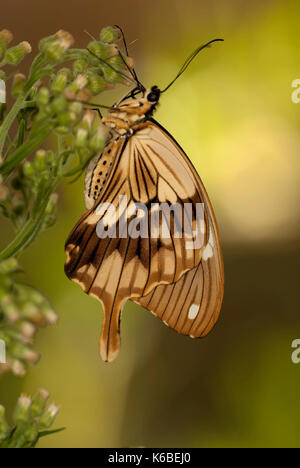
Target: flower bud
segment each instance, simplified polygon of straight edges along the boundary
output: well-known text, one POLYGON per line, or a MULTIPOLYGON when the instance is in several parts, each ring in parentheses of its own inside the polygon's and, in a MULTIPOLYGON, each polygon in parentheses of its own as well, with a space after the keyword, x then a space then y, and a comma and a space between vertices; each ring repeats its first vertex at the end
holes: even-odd
POLYGON ((55 128, 55 132, 59 135, 68 135, 70 132, 70 128, 66 126, 64 126, 60 125, 62 126, 58 126, 55 128))
POLYGON ((36 152, 36 153, 34 161, 34 166, 37 171, 41 172, 45 170, 46 168, 46 151, 42 149, 41 149, 36 152))
POLYGON ((117 28, 108 26, 103 28, 102 29, 100 33, 100 40, 101 42, 110 44, 116 42, 120 37, 120 30, 117 28))
POLYGON ((22 336, 22 341, 27 344, 32 342, 32 338, 34 337, 36 331, 36 327, 31 323, 26 321, 20 325, 20 329, 22 336))
POLYGON ((10 361, 10 366, 12 371, 15 376, 22 377, 26 374, 26 370, 24 365, 21 361, 17 359, 12 359, 14 360, 10 361))
POLYGON ((26 301, 32 302, 38 305, 42 304, 45 300, 45 298, 40 292, 33 288, 29 286, 22 284, 18 284, 16 285, 18 292, 19 296, 21 300, 26 301))
POLYGON ((76 122, 77 117, 75 113, 73 112, 66 112, 62 114, 61 113, 58 117, 58 120, 59 124, 66 127, 71 125, 76 122))
POLYGON ((44 52, 48 45, 52 43, 52 42, 56 40, 56 39, 55 35, 50 35, 52 36, 48 36, 40 40, 39 45, 39 50, 42 52, 44 52))
POLYGON ((31 162, 27 161, 25 161, 25 163, 23 165, 23 172, 25 176, 30 178, 30 177, 34 176, 35 172, 35 170, 31 162))
POLYGON ((43 81, 39 80, 31 87, 28 97, 29 100, 33 100, 35 99, 42 84, 42 82, 43 81))
POLYGON ((103 72, 105 80, 110 83, 117 83, 130 84, 130 82, 126 80, 127 79, 117 72, 121 72, 124 73, 124 64, 121 58, 121 57, 118 56, 110 58, 110 59, 106 61, 113 67, 112 69, 109 65, 103 64, 101 64, 101 68, 103 72))
POLYGON ((19 266, 17 260, 14 258, 10 258, 6 260, 5 260, 0 263, 0 274, 5 274, 3 275, 11 274, 19 270, 19 266))
POLYGON ((45 51, 45 53, 47 57, 50 61, 57 62, 59 62, 63 57, 65 52, 61 46, 58 41, 54 41, 54 42, 48 45, 45 51))
POLYGON ((24 74, 18 73, 15 75, 14 76, 12 86, 12 94, 14 98, 16 98, 24 92, 24 88, 26 81, 26 77, 24 74))
POLYGON ((24 395, 21 395, 18 400, 14 415, 14 420, 16 423, 20 423, 27 422, 29 418, 29 414, 30 408, 32 401, 30 398, 24 395))
POLYGON ((18 309, 16 305, 8 294, 5 294, 0 300, 0 304, 2 308, 4 314, 6 318, 9 323, 15 323, 20 318, 20 314, 18 309))
POLYGON ((40 42, 40 47, 42 51, 48 58, 50 60, 54 62, 59 62, 64 56, 65 51, 73 44, 74 40, 72 36, 67 31, 60 30, 53 36, 51 36, 40 42))
POLYGON ((21 309, 22 317, 40 326, 41 322, 45 322, 44 321, 40 313, 39 308, 34 304, 30 303, 26 303, 22 305, 21 309))
POLYGON ((93 41, 89 43, 87 49, 91 52, 92 56, 95 56, 99 58, 99 57, 104 59, 107 58, 107 54, 106 52, 107 46, 98 41, 93 41))
POLYGON ((78 102, 72 102, 69 106, 69 111, 73 113, 77 115, 75 116, 79 116, 81 115, 83 110, 83 106, 82 103, 78 102))
POLYGON ((62 69, 64 70, 60 70, 54 79, 51 85, 51 87, 52 91, 56 94, 61 94, 67 85, 68 81, 70 77, 70 71, 67 69, 62 69))
POLYGON ((5 29, 1 31, 0 32, 0 58, 2 58, 6 51, 7 47, 8 44, 12 41, 13 37, 12 33, 9 31, 5 29))
POLYGON ((48 391, 42 388, 38 390, 37 394, 33 399, 31 407, 31 410, 30 414, 33 419, 42 415, 45 409, 46 405, 46 403, 50 395, 48 391))
POLYGON ((89 50, 91 54, 96 60, 91 61, 96 64, 99 64, 99 61, 97 61, 97 57, 98 58, 105 60, 118 54, 119 51, 116 45, 106 44, 103 43, 98 41, 93 41, 88 44, 88 50, 89 50))
POLYGON ((46 157, 47 163, 50 167, 54 166, 55 160, 55 156, 53 151, 49 150, 48 149, 46 157))
POLYGON ((24 354, 22 358, 30 364, 35 365, 39 362, 40 358, 40 354, 28 348, 27 348, 24 350, 24 354))
POLYGON ((86 147, 88 136, 88 132, 86 129, 80 128, 79 128, 75 136, 75 141, 74 143, 76 148, 82 148, 86 147))
POLYGON ((10 353, 14 358, 26 361, 31 364, 35 364, 39 361, 40 357, 40 355, 36 352, 32 350, 25 345, 20 342, 15 341, 11 346, 9 351, 10 353))
POLYGON ((43 87, 39 89, 37 97, 37 101, 40 106, 47 106, 50 100, 50 93, 48 89, 49 88, 43 87))
POLYGON ((58 316, 56 313, 49 304, 45 302, 41 307, 41 313, 45 319, 48 325, 52 325, 56 324, 58 320, 58 316))
POLYGON ((62 96, 57 96, 53 101, 51 105, 51 107, 56 114, 59 114, 63 112, 67 109, 68 103, 64 97, 62 96))
POLYGON ((88 82, 88 76, 84 74, 78 74, 75 80, 65 89, 65 93, 64 93, 66 98, 72 100, 76 97, 76 93, 86 87, 86 86, 88 82))
POLYGON ((97 129, 96 133, 93 135, 89 143, 89 147, 93 152, 97 152, 101 151, 104 147, 106 142, 106 133, 104 130, 102 125, 100 125, 97 129))
POLYGON ((68 32, 63 30, 59 30, 55 35, 56 39, 57 38, 61 45, 64 50, 66 50, 72 46, 74 42, 74 39, 72 35, 68 32))
POLYGON ((77 74, 82 73, 86 70, 88 66, 88 62, 84 59, 77 59, 73 64, 73 72, 77 77, 77 74))
POLYGON ((133 69, 135 64, 134 63, 134 59, 131 57, 127 56, 125 57, 124 58, 124 59, 129 68, 133 69))
POLYGON ((77 93, 76 98, 79 101, 85 103, 89 102, 92 96, 92 95, 88 89, 84 88, 77 93))
POLYGON ((5 61, 7 64, 14 65, 18 65, 24 58, 27 55, 32 51, 31 45, 28 42, 24 41, 17 46, 7 50, 6 54, 5 55, 5 61))
POLYGON ((4 30, 0 31, 0 40, 1 40, 7 45, 12 42, 13 38, 13 34, 8 30, 6 29, 2 29, 4 30))
POLYGON ((53 423, 55 420, 58 413, 60 409, 59 407, 52 403, 49 406, 42 415, 39 423, 40 427, 46 429, 50 427, 53 423))
POLYGON ((89 132, 92 128, 93 123, 95 119, 95 112, 91 110, 86 110, 82 119, 80 123, 80 127, 85 129, 89 132))
POLYGON ((89 78, 89 81, 87 87, 91 92, 93 96, 100 94, 103 90, 107 88, 107 84, 102 76, 98 75, 95 73, 90 73, 88 74, 89 78))

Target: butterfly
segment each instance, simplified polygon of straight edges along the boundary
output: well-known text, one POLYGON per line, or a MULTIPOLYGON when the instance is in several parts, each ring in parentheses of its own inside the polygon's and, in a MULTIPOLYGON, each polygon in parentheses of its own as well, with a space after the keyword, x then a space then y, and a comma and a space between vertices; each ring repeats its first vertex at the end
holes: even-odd
POLYGON ((87 209, 72 230, 65 247, 67 258, 65 266, 66 275, 81 286, 84 292, 100 301, 104 313, 99 348, 102 360, 112 362, 118 354, 120 346, 120 326, 122 310, 126 302, 130 300, 149 310, 171 328, 179 333, 194 338, 203 337, 209 333, 218 319, 223 298, 224 282, 223 263, 219 235, 213 209, 203 184, 196 170, 183 150, 175 140, 153 117, 161 96, 176 80, 200 51, 219 39, 215 39, 197 49, 186 61, 172 82, 162 91, 156 86, 147 89, 140 83, 134 70, 130 70, 135 87, 108 111, 102 122, 109 130, 111 137, 103 152, 90 163, 85 180, 85 200, 87 209), (185 217, 190 228, 189 235, 178 236, 175 227, 178 215, 172 209, 168 220, 164 219, 166 213, 159 213, 157 230, 152 231, 150 215, 162 205, 170 208, 175 204, 179 207, 190 206, 189 215, 185 217), (144 235, 130 235, 127 222, 135 222, 135 227, 144 220, 144 235), (202 242, 192 242, 192 247, 186 248, 191 233, 201 234, 202 242), (196 209, 198 205, 203 207, 201 222, 197 222, 196 209), (103 235, 103 229, 109 231, 113 235, 103 235), (99 225, 103 228, 99 235, 99 225), (141 205, 147 210, 140 210, 141 205))

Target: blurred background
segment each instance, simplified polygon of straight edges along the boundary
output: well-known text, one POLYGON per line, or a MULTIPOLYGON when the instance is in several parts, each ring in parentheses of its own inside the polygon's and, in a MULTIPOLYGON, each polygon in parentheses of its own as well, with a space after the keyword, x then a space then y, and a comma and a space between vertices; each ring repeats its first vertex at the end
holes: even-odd
MULTIPOLYGON (((193 340, 178 335, 140 307, 127 303, 123 316, 121 353, 116 361, 108 365, 100 361, 97 349, 102 317, 100 305, 64 276, 64 241, 83 210, 83 180, 61 187, 58 223, 42 235, 21 258, 26 274, 24 279, 40 289, 50 298, 60 316, 59 324, 38 334, 36 346, 43 356, 37 367, 30 369, 25 380, 6 375, 0 381, 0 401, 11 409, 20 392, 34 393, 39 385, 48 388, 62 411, 55 426, 67 426, 65 432, 46 438, 41 443, 41 447, 123 447, 127 446, 172 447, 295 447, 300 445, 300 366, 291 362, 292 341, 300 337, 299 290, 299 190, 300 106, 291 102, 292 81, 300 77, 300 41, 299 28, 300 6, 299 1, 185 0, 166 0, 162 2, 146 0, 83 0, 41 2, 37 0, 9 0, 1 4, 1 28, 12 29, 16 40, 29 40, 36 50, 39 39, 62 28, 73 33, 78 46, 83 47, 90 41, 84 30, 96 36, 103 26, 117 24, 123 27, 141 81, 146 85, 166 86, 176 73, 187 55, 202 43, 216 37, 223 37, 226 41, 203 52, 162 99, 155 118, 173 134, 187 152, 202 177, 214 206, 222 237, 226 280, 225 298, 220 319, 212 333, 203 340, 193 340)), ((1 221, 1 246, 12 234, 1 221)), ((121 88, 104 97, 109 103, 125 91, 121 88)))

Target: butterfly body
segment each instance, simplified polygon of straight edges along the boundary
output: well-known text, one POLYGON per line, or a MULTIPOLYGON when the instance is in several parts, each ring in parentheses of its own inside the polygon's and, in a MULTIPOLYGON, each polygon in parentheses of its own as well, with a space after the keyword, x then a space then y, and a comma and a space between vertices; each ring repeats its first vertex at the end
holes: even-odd
POLYGON ((127 300, 132 300, 152 312, 175 331, 193 338, 206 336, 214 325, 219 315, 223 297, 224 282, 223 265, 219 235, 212 207, 203 184, 193 165, 177 142, 152 117, 162 92, 156 87, 144 91, 141 98, 130 96, 114 106, 102 121, 109 130, 112 137, 101 155, 93 160, 87 172, 85 195, 87 209, 72 231, 66 243, 67 260, 64 270, 70 279, 79 284, 86 293, 100 301, 104 314, 100 344, 100 353, 103 360, 112 361, 117 356, 120 346, 120 324, 122 310, 127 300), (179 219, 184 219, 188 227, 179 236, 177 230, 179 219), (198 206, 204 209, 199 221, 198 206), (153 219, 159 222, 153 227, 153 219))

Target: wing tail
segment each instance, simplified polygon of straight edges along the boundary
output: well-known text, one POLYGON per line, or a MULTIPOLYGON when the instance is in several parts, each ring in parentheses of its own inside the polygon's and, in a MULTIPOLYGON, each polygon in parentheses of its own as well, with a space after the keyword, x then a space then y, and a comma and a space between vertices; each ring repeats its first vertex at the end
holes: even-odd
POLYGON ((103 306, 103 320, 101 336, 100 335, 99 349, 100 355, 103 361, 111 362, 118 356, 120 348, 120 330, 121 310, 122 308, 116 305, 110 309, 103 306))

